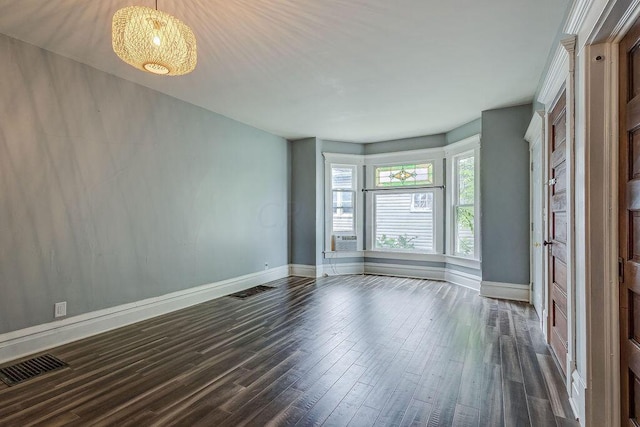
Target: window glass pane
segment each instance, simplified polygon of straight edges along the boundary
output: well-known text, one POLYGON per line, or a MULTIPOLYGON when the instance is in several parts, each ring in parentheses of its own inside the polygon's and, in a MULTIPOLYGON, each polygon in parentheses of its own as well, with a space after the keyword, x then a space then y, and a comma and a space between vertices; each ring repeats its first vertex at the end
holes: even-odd
POLYGON ((380 249, 413 251, 424 252, 433 251, 434 240, 433 193, 426 193, 425 203, 431 206, 430 210, 426 209, 419 211, 412 210, 414 198, 414 193, 394 193, 388 194, 376 194, 374 199, 375 209, 375 248, 380 249))
POLYGON ((455 242, 456 246, 455 250, 456 254, 468 256, 474 256, 474 206, 458 206, 455 213, 456 219, 456 230, 455 228, 456 235, 455 242))
POLYGON ((433 183, 433 163, 423 163, 421 164, 411 164, 377 167, 375 169, 375 183, 376 187, 397 187, 421 185, 428 185, 433 183))
POLYGON ((354 220, 353 211, 354 191, 347 191, 333 190, 333 197, 332 207, 333 213, 333 232, 350 232, 354 230, 354 220))
POLYGON ((332 167, 332 189, 348 189, 350 190, 354 188, 353 183, 353 179, 354 169, 350 167, 332 167))
POLYGON ((463 158, 457 160, 458 182, 458 204, 467 205, 474 205, 474 176, 475 172, 474 161, 474 156, 463 158))

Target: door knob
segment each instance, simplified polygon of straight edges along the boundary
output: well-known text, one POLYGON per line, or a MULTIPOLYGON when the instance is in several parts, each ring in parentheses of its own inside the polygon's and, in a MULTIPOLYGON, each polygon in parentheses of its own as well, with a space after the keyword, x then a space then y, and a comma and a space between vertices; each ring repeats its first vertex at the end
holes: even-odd
POLYGON ((554 243, 551 241, 544 241, 543 244, 545 246, 551 245, 554 243))

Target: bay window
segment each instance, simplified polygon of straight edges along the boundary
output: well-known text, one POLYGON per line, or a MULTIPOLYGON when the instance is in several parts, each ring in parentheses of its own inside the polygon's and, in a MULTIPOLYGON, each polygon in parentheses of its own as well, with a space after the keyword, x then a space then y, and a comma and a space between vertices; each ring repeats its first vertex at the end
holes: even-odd
POLYGON ((381 154, 359 155, 324 153, 325 161, 325 256, 331 258, 359 257, 444 262, 471 268, 479 268, 480 262, 479 173, 480 135, 443 147, 381 154))

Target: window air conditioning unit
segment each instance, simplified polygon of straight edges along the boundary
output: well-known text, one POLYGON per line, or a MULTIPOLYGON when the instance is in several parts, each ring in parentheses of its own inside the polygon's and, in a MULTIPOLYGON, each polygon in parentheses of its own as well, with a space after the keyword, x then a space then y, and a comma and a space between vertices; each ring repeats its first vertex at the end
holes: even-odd
POLYGON ((357 251, 357 235, 334 235, 333 238, 334 251, 357 251))

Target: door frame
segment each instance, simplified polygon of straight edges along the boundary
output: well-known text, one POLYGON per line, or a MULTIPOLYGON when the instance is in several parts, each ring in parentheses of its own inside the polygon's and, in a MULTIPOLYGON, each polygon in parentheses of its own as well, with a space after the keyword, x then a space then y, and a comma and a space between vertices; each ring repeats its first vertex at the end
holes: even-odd
MULTIPOLYGON (((566 360, 557 360, 565 365, 566 377, 565 386, 568 392, 573 411, 579 418, 581 411, 578 397, 572 395, 576 363, 576 293, 575 266, 576 262, 575 235, 576 220, 575 213, 575 157, 574 153, 575 137, 575 56, 576 36, 571 36, 560 41, 550 68, 537 101, 545 105, 545 134, 543 164, 544 184, 544 216, 546 224, 544 236, 545 240, 549 240, 551 225, 549 203, 549 182, 550 154, 549 145, 551 141, 552 126, 549 115, 560 97, 564 92, 566 105, 566 130, 567 210, 567 338, 568 344, 566 360)), ((543 257, 545 268, 544 276, 546 297, 545 330, 548 344, 551 336, 549 317, 552 309, 548 290, 552 283, 549 257, 550 247, 547 245, 547 251, 543 251, 543 257)))
POLYGON ((540 323, 540 327, 546 339, 547 337, 547 330, 546 303, 548 296, 548 289, 546 285, 545 274, 545 263, 543 251, 541 250, 539 265, 535 263, 534 252, 540 246, 542 242, 536 242, 533 234, 536 222, 539 225, 543 240, 546 236, 545 214, 546 210, 545 175, 545 143, 542 136, 545 135, 545 110, 537 110, 534 114, 525 135, 525 139, 529 144, 530 174, 530 221, 531 225, 530 234, 530 275, 531 291, 530 300, 537 312, 540 323), (533 202, 535 190, 535 182, 536 178, 533 170, 533 166, 536 161, 539 165, 540 173, 538 180, 540 194, 541 208, 540 212, 535 211, 533 202), (540 286, 542 293, 541 297, 542 299, 540 308, 535 306, 534 286, 534 279, 536 270, 541 281, 540 286), (534 158, 534 148, 539 145, 539 158, 534 158))
POLYGON ((577 172, 580 195, 579 203, 583 203, 584 208, 577 212, 576 222, 584 227, 579 234, 582 242, 578 252, 583 258, 577 267, 583 274, 576 279, 584 282, 585 292, 584 310, 579 321, 584 322, 580 363, 585 363, 588 388, 583 384, 586 380, 579 377, 585 392, 580 415, 582 425, 621 425, 619 297, 618 266, 618 157, 619 153, 618 54, 619 43, 640 14, 640 2, 636 0, 593 0, 585 2, 585 14, 572 32, 580 35, 580 43, 577 48, 579 61, 578 96, 581 101, 577 112, 579 118, 578 141, 579 165, 583 164, 577 172))

